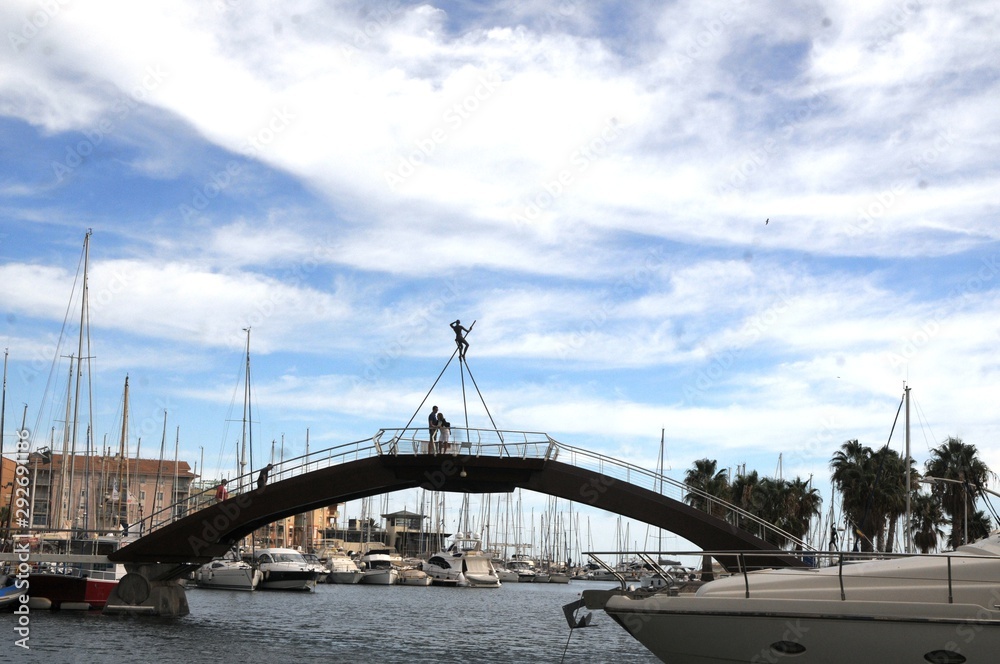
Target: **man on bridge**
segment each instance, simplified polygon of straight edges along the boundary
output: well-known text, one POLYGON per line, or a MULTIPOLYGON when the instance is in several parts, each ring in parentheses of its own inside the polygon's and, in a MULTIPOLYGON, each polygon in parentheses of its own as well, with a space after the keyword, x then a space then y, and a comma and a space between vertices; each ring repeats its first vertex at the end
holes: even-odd
POLYGON ((270 471, 273 467, 273 463, 269 463, 268 465, 262 468, 258 476, 257 483, 257 489, 262 489, 266 484, 268 479, 268 475, 270 471))

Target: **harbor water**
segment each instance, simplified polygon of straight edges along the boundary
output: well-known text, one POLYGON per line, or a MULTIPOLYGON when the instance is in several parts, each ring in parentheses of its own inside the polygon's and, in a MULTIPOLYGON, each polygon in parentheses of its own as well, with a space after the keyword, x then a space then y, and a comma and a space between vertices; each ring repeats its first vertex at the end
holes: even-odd
POLYGON ((179 618, 108 616, 97 613, 31 611, 29 651, 15 646, 14 615, 0 614, 8 640, 4 661, 71 663, 116 662, 198 663, 240 662, 375 662, 393 664, 420 662, 450 663, 561 662, 655 662, 659 661, 601 611, 595 612, 591 627, 570 631, 561 607, 579 598, 583 589, 613 587, 613 583, 574 581, 569 584, 506 584, 498 589, 353 585, 318 585, 315 592, 267 591, 245 592, 189 588, 187 594, 191 615, 179 618))

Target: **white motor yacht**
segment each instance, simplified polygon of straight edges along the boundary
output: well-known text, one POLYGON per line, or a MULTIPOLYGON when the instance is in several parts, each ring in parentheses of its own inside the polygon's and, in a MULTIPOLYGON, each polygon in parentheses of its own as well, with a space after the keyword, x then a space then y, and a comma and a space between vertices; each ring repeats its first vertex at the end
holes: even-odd
POLYGON ((257 550, 254 559, 256 564, 263 576, 258 588, 263 589, 294 590, 314 590, 320 573, 310 565, 298 550, 287 548, 266 548, 257 550))
POLYGON ((500 587, 501 582, 492 564, 490 555, 482 550, 482 544, 478 535, 473 533, 457 533, 452 544, 448 549, 434 554, 424 565, 424 570, 431 578, 434 585, 446 585, 464 587, 500 587))
POLYGON ((223 558, 214 560, 201 566, 195 573, 195 580, 198 587, 231 590, 253 590, 257 588, 262 578, 262 572, 243 560, 238 560, 233 552, 229 552, 223 558))
POLYGON ((705 583, 694 594, 683 594, 588 590, 583 592, 587 608, 603 610, 661 660, 678 664, 769 661, 824 662, 927 662, 956 664, 995 661, 1000 647, 1000 535, 996 531, 987 538, 942 555, 919 555, 855 562, 851 553, 836 555, 831 566, 818 569, 795 568, 752 571, 705 583))
POLYGON ((329 570, 327 578, 327 583, 340 584, 352 584, 359 583, 364 575, 362 571, 354 560, 346 555, 331 555, 327 560, 327 569, 329 570))
POLYGON ((394 585, 398 582, 399 571, 391 562, 391 552, 387 549, 372 549, 360 558, 360 566, 363 573, 361 583, 376 585, 394 585))
POLYGON ((517 575, 519 582, 535 582, 536 571, 532 560, 526 558, 514 556, 507 563, 507 569, 517 575))

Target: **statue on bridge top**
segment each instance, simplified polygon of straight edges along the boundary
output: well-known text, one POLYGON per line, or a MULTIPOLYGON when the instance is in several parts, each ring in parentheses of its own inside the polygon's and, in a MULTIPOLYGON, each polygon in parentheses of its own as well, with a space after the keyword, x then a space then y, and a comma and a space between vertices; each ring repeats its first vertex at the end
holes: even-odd
POLYGON ((456 319, 450 326, 455 331, 455 341, 458 348, 460 360, 464 360, 469 344, 465 337, 465 335, 472 329, 462 326, 460 320, 456 319))

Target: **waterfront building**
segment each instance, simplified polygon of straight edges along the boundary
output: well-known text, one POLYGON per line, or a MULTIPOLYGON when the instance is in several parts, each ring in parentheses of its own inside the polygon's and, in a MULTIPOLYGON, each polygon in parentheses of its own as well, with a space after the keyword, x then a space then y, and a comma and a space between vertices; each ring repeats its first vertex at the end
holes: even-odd
POLYGON ((173 518, 174 514, 161 510, 190 497, 195 475, 187 462, 152 459, 122 459, 120 455, 65 455, 57 453, 34 454, 30 456, 28 464, 32 490, 31 506, 32 524, 36 527, 63 529, 67 528, 91 530, 119 530, 138 523, 148 517, 153 516, 153 525, 173 518))

